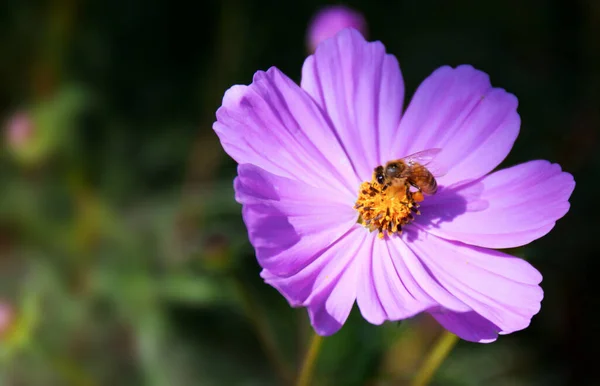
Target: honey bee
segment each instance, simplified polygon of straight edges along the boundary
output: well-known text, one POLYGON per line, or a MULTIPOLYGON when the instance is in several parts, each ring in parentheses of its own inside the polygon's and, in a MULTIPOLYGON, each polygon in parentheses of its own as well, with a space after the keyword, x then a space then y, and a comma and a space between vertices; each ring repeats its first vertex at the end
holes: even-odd
POLYGON ((439 177, 443 174, 437 164, 434 172, 428 167, 433 159, 442 150, 435 148, 415 153, 400 159, 387 162, 384 166, 378 166, 374 171, 374 178, 380 185, 400 187, 409 184, 421 192, 430 195, 437 193, 437 182, 434 174, 439 177))

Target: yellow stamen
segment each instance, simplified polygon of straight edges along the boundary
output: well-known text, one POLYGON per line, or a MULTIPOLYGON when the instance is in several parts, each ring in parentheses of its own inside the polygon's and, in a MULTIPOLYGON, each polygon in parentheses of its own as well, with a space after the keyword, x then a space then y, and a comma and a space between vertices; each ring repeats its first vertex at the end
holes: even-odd
POLYGON ((359 217, 358 222, 371 231, 379 230, 378 238, 383 239, 386 233, 389 237, 396 233, 401 235, 403 226, 413 220, 413 214, 421 214, 418 210, 419 202, 423 201, 424 197, 421 191, 411 192, 410 187, 407 183, 398 186, 386 184, 382 185, 374 179, 370 182, 363 182, 360 186, 359 191, 359 195, 354 208, 359 212, 359 217))

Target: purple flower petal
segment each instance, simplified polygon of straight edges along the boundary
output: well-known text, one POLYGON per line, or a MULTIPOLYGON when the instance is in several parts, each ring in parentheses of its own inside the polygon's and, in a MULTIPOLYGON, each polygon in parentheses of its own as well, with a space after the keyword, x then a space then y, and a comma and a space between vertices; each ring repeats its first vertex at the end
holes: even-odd
POLYGON ((366 241, 368 234, 360 226, 356 225, 329 247, 320 251, 314 259, 295 274, 287 277, 280 277, 265 269, 261 274, 265 281, 277 289, 288 301, 293 306, 307 306, 310 319, 315 331, 321 335, 330 335, 338 331, 346 320, 356 299, 356 284, 359 277, 359 262, 371 252, 366 241))
POLYGON ((527 328, 532 317, 539 311, 543 293, 540 286, 541 276, 539 272, 524 260, 495 251, 445 240, 423 232, 416 234, 411 230, 408 238, 412 238, 408 246, 424 263, 436 281, 454 296, 467 305, 476 313, 499 328, 499 333, 508 333, 527 328))
POLYGON ((362 263, 360 268, 362 276, 356 284, 358 288, 357 291, 357 303, 364 319, 373 324, 379 324, 388 319, 384 307, 375 287, 375 281, 381 279, 380 275, 375 279, 373 267, 375 261, 384 257, 376 255, 373 250, 375 246, 381 244, 371 234, 364 243, 373 253, 366 258, 362 259, 362 263))
POLYGON ((557 220, 566 214, 569 208, 568 200, 574 188, 575 183, 571 175, 562 171, 559 165, 543 161, 533 161, 496 172, 478 181, 444 189, 437 195, 425 200, 422 205, 422 215, 418 217, 417 224, 428 232, 447 239, 456 240, 470 244, 493 248, 507 248, 521 246, 541 237, 550 231, 557 220), (454 211, 455 215, 445 220, 443 215, 454 211))
POLYGON ((359 282, 357 299, 358 305, 364 318, 371 323, 380 324, 387 320, 399 320, 411 317, 429 308, 437 305, 433 298, 423 291, 412 276, 407 268, 403 257, 388 240, 384 241, 379 240, 375 232, 372 232, 366 242, 373 252, 363 259, 362 276, 359 282))
POLYGON ((473 311, 470 312, 460 313, 439 309, 441 310, 427 311, 446 329, 454 333, 462 339, 473 342, 484 343, 489 343, 495 341, 501 329, 473 311))
POLYGON ((253 164, 271 173, 305 182, 310 185, 322 187, 335 187, 339 194, 354 200, 359 182, 354 175, 350 162, 336 138, 325 116, 309 95, 276 68, 271 68, 268 72, 256 72, 252 84, 248 86, 234 86, 227 91, 224 97, 222 106, 217 112, 217 120, 213 126, 226 152, 240 164, 253 164))
POLYGON ((258 261, 262 267, 279 276, 291 276, 313 261, 322 251, 331 245, 356 224, 357 215, 351 203, 340 201, 340 195, 325 188, 316 188, 305 183, 274 175, 254 165, 239 165, 238 176, 235 181, 236 200, 243 205, 243 217, 248 230, 250 241, 255 248, 258 261))
POLYGON ((438 180, 441 185, 448 185, 459 181, 481 177, 495 168, 508 154, 519 132, 520 118, 516 111, 517 98, 501 89, 492 88, 487 75, 469 66, 464 65, 456 68, 442 67, 433 72, 418 88, 401 120, 399 133, 391 145, 398 151, 396 158, 401 157, 430 148, 442 148, 443 150, 436 158, 436 162, 445 165, 450 171, 438 180))
POLYGON ((351 29, 347 29, 320 44, 314 55, 307 58, 302 69, 302 86, 326 112, 361 181, 369 180, 375 167, 389 160, 395 152, 391 146, 392 139, 397 138, 403 102, 404 86, 398 63, 394 55, 386 55, 384 46, 379 42, 367 43, 360 33, 351 29))
POLYGON ((469 306, 455 296, 449 291, 432 275, 430 270, 418 255, 408 246, 409 242, 404 239, 396 238, 396 237, 388 241, 388 245, 391 251, 395 251, 398 257, 395 261, 397 268, 402 267, 401 273, 403 282, 407 285, 412 295, 423 303, 429 306, 440 305, 447 309, 459 312, 466 312, 472 310, 469 306))

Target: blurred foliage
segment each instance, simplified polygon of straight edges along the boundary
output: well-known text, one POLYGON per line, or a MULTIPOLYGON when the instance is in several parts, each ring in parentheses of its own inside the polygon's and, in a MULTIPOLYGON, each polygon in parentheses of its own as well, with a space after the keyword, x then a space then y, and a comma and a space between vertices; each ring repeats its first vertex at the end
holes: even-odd
MULTIPOLYGON (((7 330, 0 333, 0 385, 276 385, 292 378, 302 359, 310 331, 305 311, 292 309, 276 291, 263 283, 231 188, 236 164, 225 155, 210 127, 224 91, 234 83, 249 83, 254 71, 275 65, 297 80, 305 54, 305 28, 313 13, 326 3, 314 0, 295 2, 225 0, 186 4, 161 1, 107 1, 55 0, 41 4, 8 0, 0 3, 0 116, 7 122, 20 111, 31 121, 31 132, 18 148, 5 134, 0 160, 0 301, 10 304, 14 315, 7 330)), ((523 130, 504 166, 542 157, 560 163, 578 181, 570 212, 547 237, 512 253, 525 257, 543 272, 546 295, 542 310, 526 331, 503 337, 490 346, 461 342, 435 377, 439 385, 548 385, 596 383, 593 354, 600 343, 596 337, 597 289, 592 285, 598 268, 600 148, 600 2, 581 0, 477 2, 464 0, 451 2, 377 1, 347 2, 367 16, 370 38, 382 41, 400 60, 409 96, 423 79, 439 65, 469 63, 489 73, 493 83, 519 96, 523 130)), ((325 341, 317 366, 317 385, 398 385, 410 378, 441 329, 426 315, 399 325, 369 326, 355 309, 345 328, 325 341)))

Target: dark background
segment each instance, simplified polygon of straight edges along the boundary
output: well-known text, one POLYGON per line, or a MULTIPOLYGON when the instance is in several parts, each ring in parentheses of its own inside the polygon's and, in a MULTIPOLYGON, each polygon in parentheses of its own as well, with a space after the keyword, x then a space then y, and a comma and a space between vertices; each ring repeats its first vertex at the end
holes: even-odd
MULTIPOLYGON (((305 311, 291 309, 277 292, 262 282, 231 187, 236 165, 223 151, 210 127, 224 91, 234 83, 249 84, 254 72, 276 66, 297 82, 306 53, 305 34, 312 15, 328 2, 312 1, 297 2, 224 0, 192 4, 161 1, 93 1, 59 0, 40 3, 5 0, 0 5, 0 117, 5 121, 0 166, 0 305, 11 314, 10 327, 0 334, 0 385, 270 385, 291 377, 300 362, 310 332, 305 311), (18 146, 10 139, 9 122, 19 111, 29 119, 31 132, 18 146)), ((552 160, 574 175, 577 185, 571 200, 571 210, 545 238, 510 252, 527 259, 543 273, 545 296, 541 310, 527 330, 503 337, 491 346, 460 342, 436 376, 437 385, 581 385, 598 383, 595 357, 598 350, 598 299, 600 192, 600 2, 595 0, 465 1, 350 1, 345 3, 365 14, 369 40, 381 40, 399 59, 407 89, 407 101, 421 81, 439 66, 467 63, 490 74, 493 86, 505 88, 520 99, 521 133, 504 166, 536 159, 552 160)), ((441 330, 426 316, 400 325, 369 326, 355 309, 343 331, 326 340, 318 363, 316 383, 327 385, 397 385, 409 379, 441 330)))

